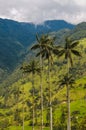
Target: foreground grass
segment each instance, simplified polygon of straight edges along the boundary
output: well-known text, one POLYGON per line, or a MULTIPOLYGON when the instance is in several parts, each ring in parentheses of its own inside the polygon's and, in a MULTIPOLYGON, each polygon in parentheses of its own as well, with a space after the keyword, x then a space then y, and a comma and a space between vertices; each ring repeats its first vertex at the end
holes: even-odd
MULTIPOLYGON (((22 130, 22 127, 20 126, 12 126, 8 129, 11 130, 22 130)), ((30 126, 26 126, 25 125, 24 130, 32 130, 32 127, 30 126)), ((35 130, 40 130, 40 127, 35 127, 35 130)), ((49 130, 49 128, 47 127, 45 127, 44 130, 49 130)))

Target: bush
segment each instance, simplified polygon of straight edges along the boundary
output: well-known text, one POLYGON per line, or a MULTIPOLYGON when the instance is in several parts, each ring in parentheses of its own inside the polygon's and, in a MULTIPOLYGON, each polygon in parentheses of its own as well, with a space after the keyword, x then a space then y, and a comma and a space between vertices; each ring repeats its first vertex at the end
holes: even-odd
POLYGON ((1 130, 4 130, 6 127, 6 129, 10 126, 9 119, 5 119, 1 121, 0 122, 0 126, 1 130))

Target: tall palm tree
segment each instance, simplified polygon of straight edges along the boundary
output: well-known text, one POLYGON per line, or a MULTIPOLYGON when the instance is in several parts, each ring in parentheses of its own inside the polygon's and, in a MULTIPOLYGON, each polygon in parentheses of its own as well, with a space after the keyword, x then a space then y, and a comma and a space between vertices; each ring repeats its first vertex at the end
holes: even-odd
POLYGON ((43 49, 46 45, 48 41, 48 35, 42 35, 40 38, 37 33, 36 36, 37 44, 33 45, 34 46, 30 49, 33 50, 39 50, 39 51, 36 56, 40 56, 40 88, 41 102, 41 130, 43 130, 43 75, 42 77, 43 73, 43 57, 42 53, 39 53, 43 51, 43 49))
POLYGON ((35 107, 34 109, 34 102, 35 104, 34 99, 35 93, 34 89, 35 90, 34 77, 34 76, 36 72, 40 73, 40 69, 38 65, 38 62, 34 60, 33 60, 31 61, 30 61, 28 65, 22 66, 21 68, 23 71, 23 73, 31 73, 32 75, 32 83, 33 95, 32 93, 33 97, 33 121, 32 130, 34 130, 35 118, 35 109, 34 111, 35 107))
POLYGON ((43 43, 42 50, 41 51, 37 53, 37 57, 38 55, 39 57, 40 53, 43 58, 48 60, 48 80, 49 94, 49 100, 50 114, 50 130, 54 129, 53 128, 53 127, 52 123, 53 125, 52 118, 52 103, 51 96, 52 98, 51 91, 51 73, 50 75, 51 70, 51 66, 53 62, 53 57, 54 45, 55 37, 51 37, 47 35, 46 40, 45 41, 47 42, 43 43))
POLYGON ((79 44, 79 41, 73 41, 69 38, 68 37, 65 39, 65 43, 63 47, 61 46, 57 47, 59 48, 59 52, 57 53, 58 57, 60 57, 64 55, 66 60, 67 60, 67 64, 68 62, 69 60, 72 68, 73 66, 73 61, 72 54, 76 56, 81 57, 81 55, 79 51, 78 52, 76 48, 79 44))
MULTIPOLYGON (((68 89, 71 90, 69 89, 74 86, 71 85, 75 84, 75 80, 73 76, 74 75, 70 75, 70 76, 67 74, 65 75, 64 76, 60 81, 59 79, 59 88, 57 89, 61 89, 66 86, 66 88, 70 88, 68 89)), ((70 93, 71 92, 67 91, 67 101, 69 105, 70 101, 69 103, 70 100, 70 93)), ((68 109, 68 112, 70 112, 70 109, 68 109)))
MULTIPOLYGON (((59 49, 60 49, 58 53, 57 52, 58 56, 59 57, 60 57, 64 55, 66 60, 67 60, 67 69, 68 79, 69 77, 69 67, 70 69, 69 62, 72 68, 73 66, 73 59, 72 55, 79 56, 80 57, 81 56, 80 52, 76 50, 76 48, 79 43, 78 41, 73 41, 69 38, 68 37, 65 39, 65 43, 64 47, 61 47, 60 45, 59 49)), ((70 109, 70 92, 69 94, 70 90, 69 87, 69 83, 68 81, 67 88, 67 105, 68 115, 67 126, 67 130, 71 130, 71 124, 70 109)))
POLYGON ((15 86, 11 91, 11 93, 13 93, 15 101, 16 107, 15 108, 14 119, 15 119, 17 125, 16 125, 16 130, 17 130, 17 126, 18 125, 19 125, 20 116, 19 111, 19 107, 18 109, 19 105, 18 107, 19 99, 21 92, 19 88, 20 87, 15 86))

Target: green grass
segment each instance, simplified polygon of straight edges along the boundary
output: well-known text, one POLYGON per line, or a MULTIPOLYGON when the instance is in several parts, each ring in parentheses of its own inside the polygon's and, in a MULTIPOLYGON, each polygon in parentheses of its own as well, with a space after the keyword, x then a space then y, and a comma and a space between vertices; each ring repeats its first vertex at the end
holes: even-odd
MULTIPOLYGON (((10 130, 22 130, 22 127, 20 126, 15 127, 17 126, 15 126, 13 126, 8 129, 10 130)), ((32 127, 30 126, 26 126, 25 125, 24 130, 32 130, 32 127)), ((40 127, 35 127, 35 130, 40 130, 40 127)), ((46 127, 42 130, 50 130, 48 129, 50 128, 46 127)))

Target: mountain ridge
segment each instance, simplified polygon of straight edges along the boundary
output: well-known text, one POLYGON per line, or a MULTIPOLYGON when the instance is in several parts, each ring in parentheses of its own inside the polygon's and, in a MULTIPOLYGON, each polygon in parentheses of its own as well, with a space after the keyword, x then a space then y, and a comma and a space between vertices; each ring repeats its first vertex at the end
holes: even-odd
POLYGON ((1 19, 0 17, 0 60, 1 58, 0 64, 0 68, 5 69, 10 69, 15 67, 19 61, 20 57, 25 54, 27 47, 31 45, 34 41, 35 43, 36 38, 35 37, 36 33, 40 33, 39 34, 55 31, 57 30, 57 31, 63 28, 64 27, 71 28, 75 27, 72 24, 68 27, 69 24, 67 22, 63 21, 48 21, 45 22, 45 25, 38 25, 36 26, 32 23, 19 22, 7 19, 1 19), (57 24, 60 24, 60 22, 61 22, 61 24, 60 27, 58 28, 57 24), (50 28, 49 30, 48 25, 49 23, 50 28), (55 26, 54 23, 54 22, 55 22, 55 26), (63 26, 62 24, 63 22, 63 26))
POLYGON ((0 17, 0 75, 1 79, 0 79, 2 82, 2 76, 4 73, 4 71, 8 73, 14 71, 14 70, 23 60, 27 52, 27 48, 31 46, 36 40, 36 38, 35 36, 37 32, 39 35, 47 33, 55 34, 55 35, 57 38, 57 43, 63 43, 66 36, 68 35, 74 38, 75 39, 80 39, 82 36, 82 38, 86 36, 86 32, 84 28, 84 27, 86 23, 84 21, 84 25, 81 23, 77 25, 76 26, 69 23, 63 20, 48 20, 43 23, 45 24, 36 25, 32 23, 19 22, 7 19, 1 19, 0 17), (84 33, 84 34, 82 33, 83 31, 84 33))

